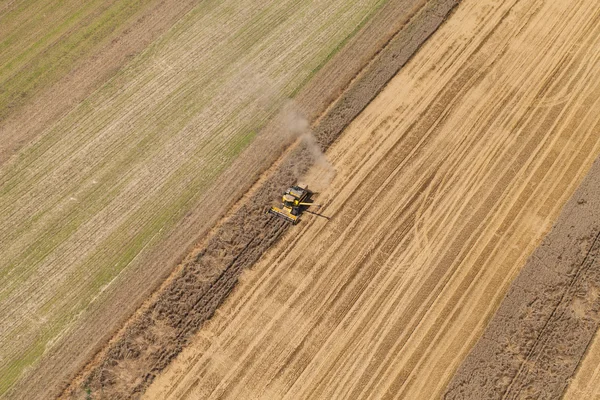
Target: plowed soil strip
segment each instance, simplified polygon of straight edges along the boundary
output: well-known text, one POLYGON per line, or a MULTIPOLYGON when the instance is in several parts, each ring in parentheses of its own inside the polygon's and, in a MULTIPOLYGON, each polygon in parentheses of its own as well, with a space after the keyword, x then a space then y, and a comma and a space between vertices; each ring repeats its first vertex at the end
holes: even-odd
POLYGON ((379 398, 425 399, 442 397, 454 373, 478 339, 513 281, 600 153, 600 90, 598 6, 596 0, 582 0, 568 3, 538 0, 464 0, 456 11, 330 148, 328 154, 338 173, 328 190, 321 192, 317 201, 326 205, 321 211, 328 219, 307 215, 303 224, 290 229, 253 269, 242 275, 238 288, 181 354, 147 391, 147 398, 165 399, 268 398, 286 399, 379 398))
MULTIPOLYGON (((153 379, 179 352, 197 330, 215 311, 234 287, 242 270, 254 264, 266 249, 273 244, 288 226, 264 214, 265 208, 279 195, 284 187, 294 182, 312 163, 311 153, 302 147, 292 149, 271 179, 266 180, 260 188, 211 238, 206 246, 188 258, 183 268, 167 285, 145 311, 135 318, 121 334, 86 370, 83 381, 77 380, 65 394, 78 395, 85 386, 91 388, 94 394, 109 398, 138 396, 153 379)), ((324 147, 328 146, 348 123, 357 115, 406 62, 426 39, 441 24, 457 1, 433 1, 421 4, 417 2, 398 2, 390 5, 389 10, 400 17, 395 23, 401 31, 384 33, 372 26, 349 45, 348 50, 332 61, 334 67, 325 69, 324 74, 332 74, 337 68, 348 74, 343 62, 367 43, 366 54, 378 55, 372 63, 368 56, 359 64, 352 60, 356 72, 345 76, 348 82, 364 65, 368 66, 347 90, 340 84, 341 97, 319 121, 315 134, 324 147), (365 37, 376 33, 384 36, 365 37)), ((332 92, 323 92, 323 86, 314 83, 298 96, 299 106, 310 116, 316 119, 319 109, 329 105, 320 101, 311 102, 312 98, 319 99, 320 95, 335 98, 332 92)), ((380 22, 389 18, 385 8, 378 16, 380 22)), ((268 133, 262 144, 268 146, 268 133)))

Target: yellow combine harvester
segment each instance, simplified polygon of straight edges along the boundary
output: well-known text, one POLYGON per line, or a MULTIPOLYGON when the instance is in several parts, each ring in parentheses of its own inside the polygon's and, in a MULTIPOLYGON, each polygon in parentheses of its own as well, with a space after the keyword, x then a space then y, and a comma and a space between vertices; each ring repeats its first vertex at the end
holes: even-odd
POLYGON ((275 215, 295 224, 299 221, 300 214, 307 208, 311 206, 318 207, 321 206, 307 201, 313 193, 309 191, 307 185, 299 184, 287 189, 282 198, 282 203, 281 207, 272 207, 268 212, 271 214, 275 215))

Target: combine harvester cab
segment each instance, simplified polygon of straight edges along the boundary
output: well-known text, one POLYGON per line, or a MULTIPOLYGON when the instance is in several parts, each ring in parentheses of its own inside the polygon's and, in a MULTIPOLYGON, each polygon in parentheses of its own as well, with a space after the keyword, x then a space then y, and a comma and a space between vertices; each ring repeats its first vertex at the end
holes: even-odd
POLYGON ((311 206, 319 206, 309 202, 308 201, 313 193, 308 189, 307 185, 302 184, 298 184, 287 189, 282 198, 282 202, 281 207, 271 207, 268 212, 269 213, 275 215, 288 221, 295 225, 299 222, 299 217, 305 209, 311 206))

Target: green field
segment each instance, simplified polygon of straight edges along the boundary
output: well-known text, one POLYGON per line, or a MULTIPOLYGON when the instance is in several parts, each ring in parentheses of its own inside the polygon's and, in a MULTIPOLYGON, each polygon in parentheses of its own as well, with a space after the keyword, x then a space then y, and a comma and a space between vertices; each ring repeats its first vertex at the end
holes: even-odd
POLYGON ((120 1, 105 1, 95 0, 82 2, 73 0, 59 1, 22 1, 16 1, 4 9, 0 6, 0 103, 0 121, 20 107, 42 90, 67 74, 79 60, 90 54, 100 45, 115 38, 120 32, 120 28, 128 23, 131 17, 151 4, 156 0, 120 1))
MULTIPOLYGON (((202 202, 204 193, 218 182, 219 177, 254 139, 261 126, 331 57, 382 4, 385 0, 280 1, 204 1, 66 116, 53 124, 0 168, 0 364, 0 396, 4 393, 29 369, 37 364, 46 350, 77 324, 82 313, 126 268, 133 268, 146 253, 161 246, 185 216, 202 202)), ((41 2, 21 2, 11 11, 0 14, 0 55, 4 61, 0 67, 0 117, 15 107, 27 107, 27 99, 62 75, 97 42, 109 37, 115 28, 146 2, 85 2, 83 6, 67 0, 51 7, 52 18, 60 23, 44 25, 44 11, 26 23, 20 20, 20 11, 41 2)))

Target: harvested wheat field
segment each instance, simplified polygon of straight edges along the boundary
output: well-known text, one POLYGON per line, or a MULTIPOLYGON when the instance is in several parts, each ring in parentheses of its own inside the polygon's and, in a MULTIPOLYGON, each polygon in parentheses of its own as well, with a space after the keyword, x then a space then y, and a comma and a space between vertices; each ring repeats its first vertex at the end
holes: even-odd
POLYGON ((600 349, 600 160, 600 78, 600 9, 597 0, 465 0, 157 1, 28 2, 15 0, 0 7, 0 398, 15 399, 223 399, 377 399, 598 398, 600 349), (309 184, 322 208, 303 213, 296 227, 266 212, 286 188, 300 180, 309 184))
MULTIPOLYGON (((236 289, 194 339, 146 391, 146 399, 239 398, 389 398, 422 399, 443 397, 456 370, 479 338, 514 279, 539 244, 600 153, 600 67, 600 10, 595 0, 573 2, 464 0, 455 12, 330 148, 326 154, 337 174, 328 187, 317 196, 323 217, 305 214, 301 224, 288 230, 251 270, 244 273, 236 289)), ((488 393, 489 397, 501 397, 501 393, 488 393)))
POLYGON ((235 286, 241 273, 252 264, 290 227, 281 220, 275 221, 265 211, 282 190, 303 175, 314 161, 327 165, 319 146, 327 147, 409 59, 444 20, 456 4, 456 0, 441 0, 428 2, 399 1, 387 3, 357 35, 324 67, 298 95, 295 103, 286 105, 280 114, 267 124, 258 138, 236 162, 241 167, 232 169, 236 176, 221 176, 219 189, 222 194, 229 182, 240 182, 249 173, 243 169, 253 157, 265 161, 265 150, 280 142, 282 137, 298 137, 286 151, 230 211, 227 218, 218 223, 206 240, 192 250, 161 287, 77 376, 66 389, 61 397, 83 397, 87 391, 109 398, 139 397, 153 380, 188 343, 200 326, 209 319, 235 286), (315 136, 306 135, 309 119, 313 122, 315 136))

